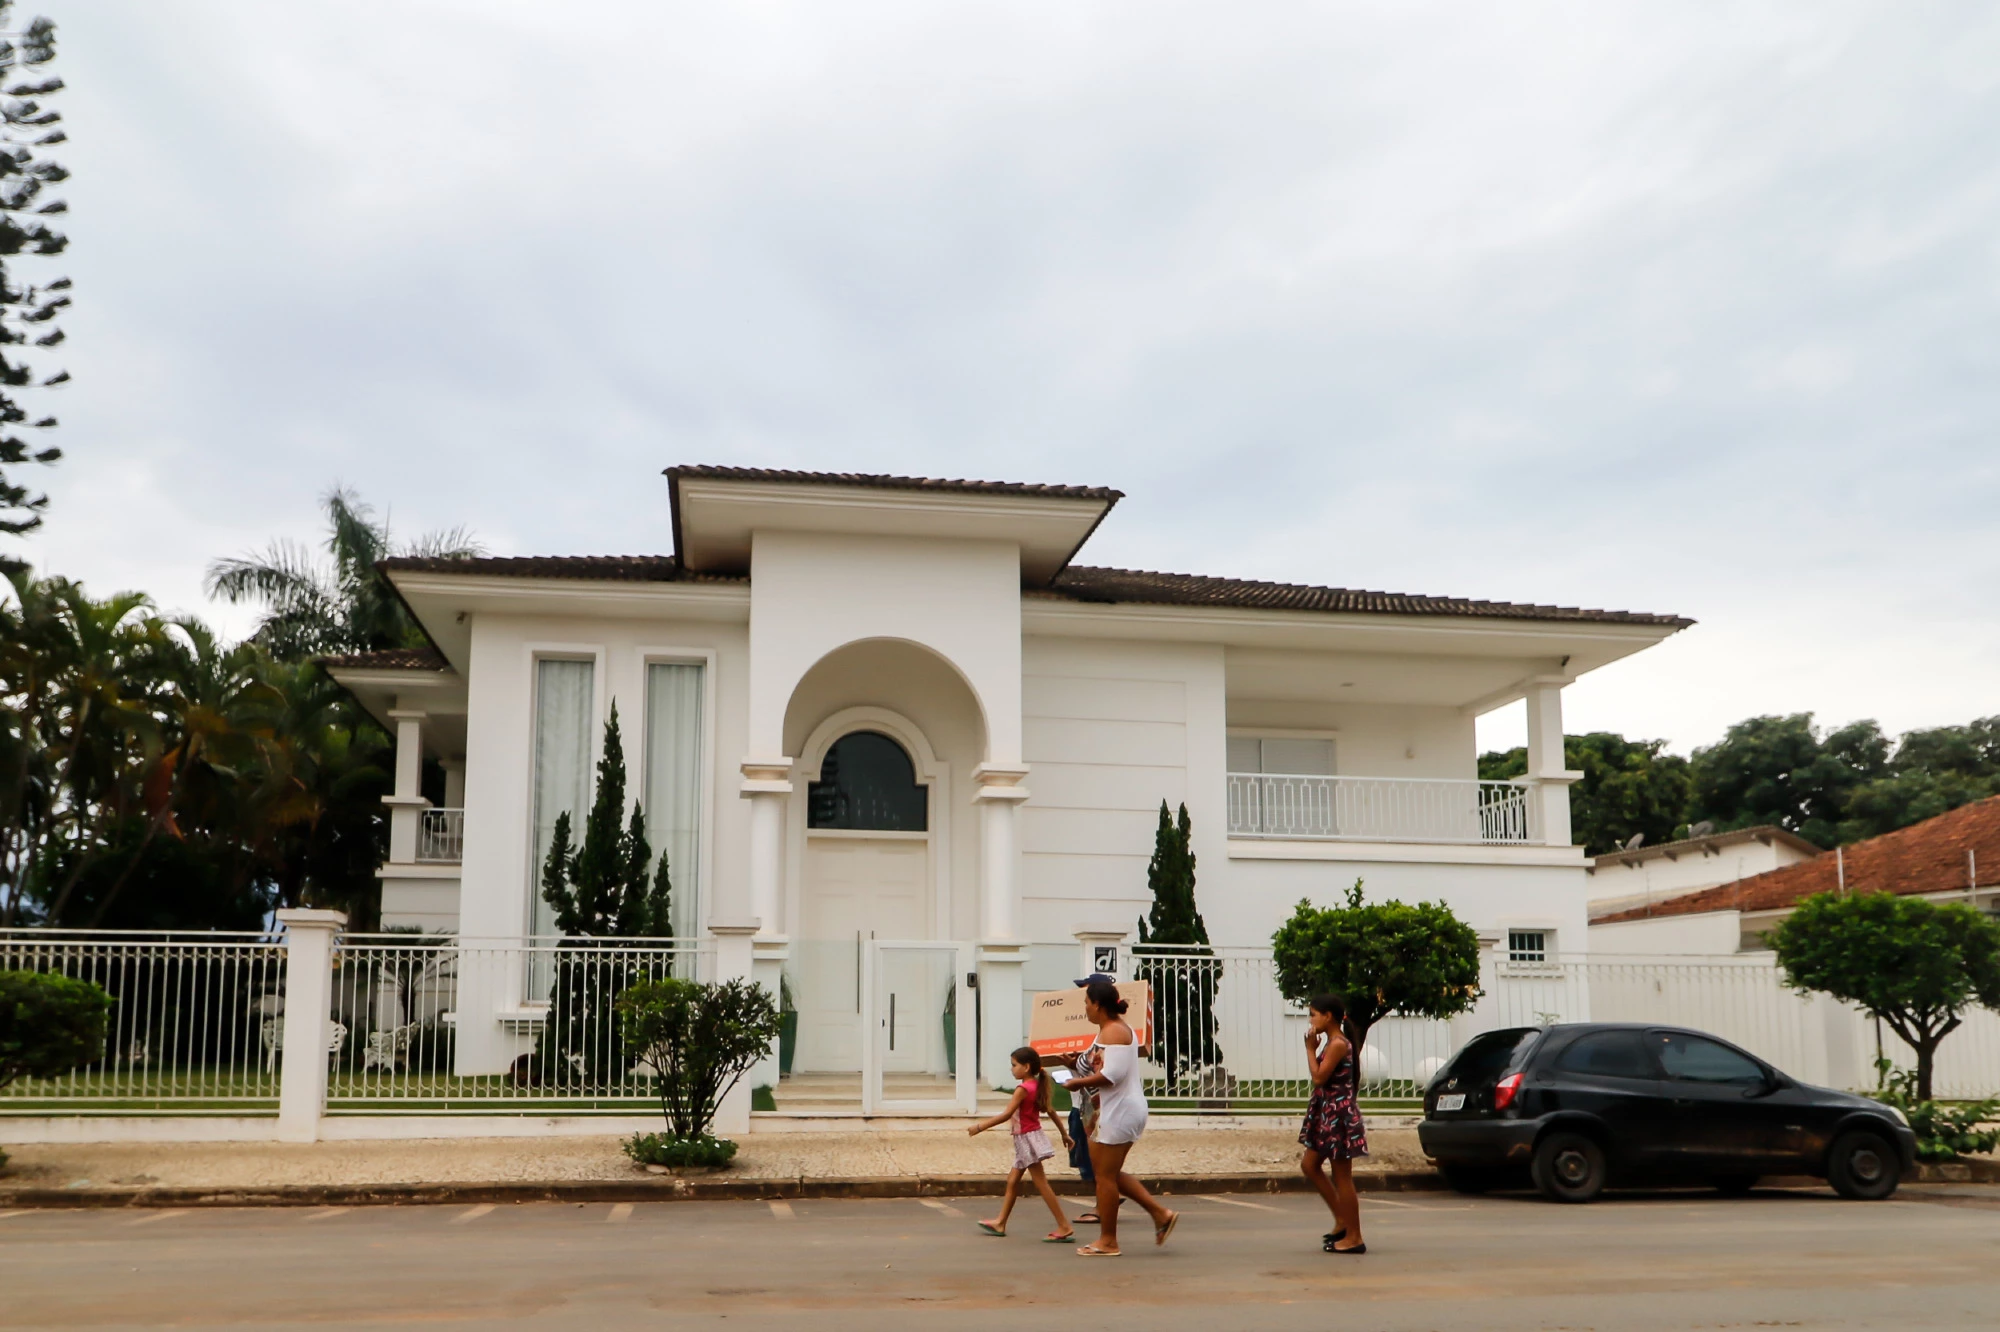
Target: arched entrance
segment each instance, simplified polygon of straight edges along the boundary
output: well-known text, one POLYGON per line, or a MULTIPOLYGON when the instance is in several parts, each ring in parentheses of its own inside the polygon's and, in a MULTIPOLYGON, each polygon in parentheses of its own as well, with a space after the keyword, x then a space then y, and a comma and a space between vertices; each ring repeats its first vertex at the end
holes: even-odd
MULTIPOLYGON (((851 1072, 862 1068, 863 955, 870 941, 934 938, 934 863, 930 783, 921 781, 916 760, 900 741, 880 729, 853 729, 839 735, 826 749, 807 785, 805 842, 798 947, 799 1072, 851 1072)), ((928 1032, 901 1041, 884 1068, 896 1072, 926 1071, 935 1054, 928 1032)), ((922 995, 903 997, 904 1016, 922 1007, 922 995)))

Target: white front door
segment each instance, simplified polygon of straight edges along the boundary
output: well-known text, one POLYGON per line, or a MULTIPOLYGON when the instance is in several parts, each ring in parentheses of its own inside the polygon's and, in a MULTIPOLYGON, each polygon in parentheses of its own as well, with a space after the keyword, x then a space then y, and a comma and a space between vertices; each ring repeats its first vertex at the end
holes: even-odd
MULTIPOLYGON (((794 997, 800 1014, 796 1068, 801 1072, 857 1072, 862 1068, 863 952, 869 939, 919 940, 929 936, 929 841, 925 835, 808 833, 801 913, 801 936, 792 949, 800 993, 794 997)), ((890 1071, 921 1069, 926 1059, 919 1042, 901 1042, 885 1067, 890 1071)))

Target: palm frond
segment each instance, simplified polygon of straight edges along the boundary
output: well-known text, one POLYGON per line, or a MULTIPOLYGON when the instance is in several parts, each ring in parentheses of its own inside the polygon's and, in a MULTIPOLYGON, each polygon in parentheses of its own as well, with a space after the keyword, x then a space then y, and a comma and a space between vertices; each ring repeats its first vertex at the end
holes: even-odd
POLYGON ((457 559, 474 558, 486 555, 486 550, 467 528, 461 526, 427 533, 402 546, 394 552, 400 556, 416 558, 457 559))

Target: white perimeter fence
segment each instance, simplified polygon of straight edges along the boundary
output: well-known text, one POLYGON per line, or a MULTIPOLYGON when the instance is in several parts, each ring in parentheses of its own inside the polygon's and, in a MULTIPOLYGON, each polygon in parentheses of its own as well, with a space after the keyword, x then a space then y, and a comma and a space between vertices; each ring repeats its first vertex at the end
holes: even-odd
MULTIPOLYGON (((323 934, 304 943, 285 934, 157 934, 0 930, 0 969, 57 972, 101 984, 114 998, 108 1040, 98 1060, 54 1079, 21 1079, 0 1090, 0 1115, 294 1114, 330 1115, 646 1113, 654 1104, 651 1071, 621 1045, 614 1002, 633 983, 668 976, 711 979, 716 965, 708 940, 480 940, 448 936, 323 934), (286 1056, 287 1032, 326 1061, 286 1056)), ((1598 958, 1529 965, 1487 960, 1477 1007, 1449 1021, 1388 1019, 1371 1030, 1363 1062, 1363 1091, 1374 1097, 1414 1097, 1452 1051, 1479 1030, 1585 1020, 1655 1022, 1713 1031, 1810 1083, 1860 1089, 1874 1085, 1876 1024, 1836 1001, 1787 990, 1770 954, 1703 957, 1598 958)), ((1295 1110, 1306 1098, 1305 1011, 1281 998, 1269 949, 1179 949, 1141 946, 1128 950, 1132 974, 1155 988, 1155 1036, 1146 1070, 1148 1094, 1158 1109, 1280 1113, 1295 1110)), ((1940 1096, 1971 1099, 2000 1092, 2000 1015, 1976 1008, 1941 1046, 1936 1081, 1940 1096)), ((1069 983, 1075 947, 1037 947, 1028 991, 1069 983)), ((1906 1068, 1912 1053, 1885 1030, 1878 1049, 1906 1068)))

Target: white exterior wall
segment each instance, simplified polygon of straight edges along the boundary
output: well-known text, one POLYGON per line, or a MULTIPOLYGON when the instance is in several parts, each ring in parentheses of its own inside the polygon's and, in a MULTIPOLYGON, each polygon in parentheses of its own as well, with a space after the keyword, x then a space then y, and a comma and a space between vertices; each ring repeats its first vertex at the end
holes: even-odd
POLYGON ((1731 910, 1593 925, 1589 928, 1590 948, 1595 953, 1626 955, 1701 955, 1732 954, 1740 951, 1741 913, 1731 910))
POLYGON ((1030 636, 1023 644, 1023 733, 1031 797, 1022 810, 1021 843, 1025 938, 1046 944, 1068 940, 1081 925, 1107 923, 1133 930, 1150 905, 1146 877, 1161 801, 1190 808, 1200 901, 1213 932, 1216 915, 1208 867, 1226 863, 1226 815, 1223 651, 1220 647, 1030 636))
MULTIPOLYGON (((614 698, 618 705, 626 755, 629 799, 642 798, 646 664, 654 660, 707 661, 704 704, 710 734, 708 810, 698 883, 704 920, 714 900, 714 884, 742 880, 747 842, 747 811, 735 792, 746 727, 747 626, 709 621, 479 615, 472 623, 465 781, 465 842, 461 872, 461 929, 469 937, 514 937, 524 932, 535 872, 531 866, 533 739, 535 661, 541 656, 590 656, 596 661, 596 750, 614 698)), ((683 894, 691 886, 677 881, 674 890, 683 894)))
POLYGON ((1336 774, 1381 777, 1473 779, 1478 775, 1475 719, 1458 708, 1230 698, 1228 705, 1228 727, 1237 732, 1297 730, 1325 731, 1333 738, 1336 774))
POLYGON ((1634 906, 1732 882, 1813 858, 1803 851, 1775 839, 1771 842, 1743 841, 1706 853, 1696 850, 1670 858, 1663 855, 1649 857, 1636 864, 1612 864, 1599 867, 1591 874, 1588 889, 1591 903, 1628 902, 1634 906))

